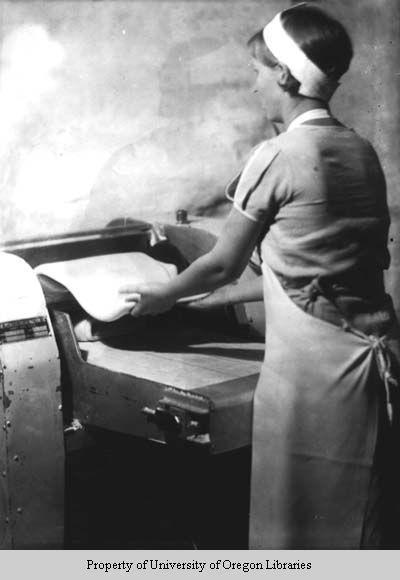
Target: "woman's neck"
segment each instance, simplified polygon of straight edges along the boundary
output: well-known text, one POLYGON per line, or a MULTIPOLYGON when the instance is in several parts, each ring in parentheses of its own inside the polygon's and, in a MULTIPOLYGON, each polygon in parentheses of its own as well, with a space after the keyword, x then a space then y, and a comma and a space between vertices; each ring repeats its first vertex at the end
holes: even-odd
POLYGON ((329 111, 329 107, 328 104, 320 100, 298 96, 294 97, 290 96, 283 102, 282 107, 282 120, 286 128, 297 117, 302 114, 308 111, 315 109, 325 109, 329 111))

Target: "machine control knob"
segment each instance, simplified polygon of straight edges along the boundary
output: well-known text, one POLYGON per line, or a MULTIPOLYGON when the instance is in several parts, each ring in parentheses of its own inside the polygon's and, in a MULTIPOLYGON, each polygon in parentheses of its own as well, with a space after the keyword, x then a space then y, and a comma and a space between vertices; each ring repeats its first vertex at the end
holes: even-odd
POLYGON ((183 209, 178 209, 176 212, 176 222, 179 226, 180 225, 188 224, 188 217, 187 210, 183 209))

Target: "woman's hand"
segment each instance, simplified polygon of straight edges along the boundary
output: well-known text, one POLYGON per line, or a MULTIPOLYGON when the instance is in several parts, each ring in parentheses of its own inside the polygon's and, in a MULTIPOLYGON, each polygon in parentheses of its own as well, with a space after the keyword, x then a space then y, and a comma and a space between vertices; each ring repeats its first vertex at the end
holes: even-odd
POLYGON ((139 285, 135 284, 134 286, 127 285, 121 288, 119 293, 124 296, 126 304, 132 304, 132 308, 130 312, 131 316, 136 317, 147 315, 155 315, 169 310, 174 306, 176 299, 167 292, 167 284, 154 284, 145 284, 139 285))

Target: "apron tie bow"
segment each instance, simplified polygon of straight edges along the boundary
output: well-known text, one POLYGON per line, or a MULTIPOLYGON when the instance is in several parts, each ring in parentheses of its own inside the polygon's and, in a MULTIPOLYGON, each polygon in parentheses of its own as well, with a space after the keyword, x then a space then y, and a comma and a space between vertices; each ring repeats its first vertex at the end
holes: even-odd
POLYGON ((379 374, 385 386, 386 398, 387 413, 390 424, 393 422, 393 399, 392 395, 395 389, 399 388, 398 382, 392 371, 392 367, 391 352, 386 343, 385 336, 381 337, 370 335, 368 339, 372 347, 377 362, 379 374))

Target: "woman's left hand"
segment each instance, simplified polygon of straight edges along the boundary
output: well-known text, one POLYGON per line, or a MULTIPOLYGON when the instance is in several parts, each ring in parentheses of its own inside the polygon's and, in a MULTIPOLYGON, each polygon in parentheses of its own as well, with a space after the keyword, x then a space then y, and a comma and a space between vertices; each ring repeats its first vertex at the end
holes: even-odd
POLYGON ((131 316, 136 317, 147 315, 155 315, 170 310, 174 305, 176 300, 166 292, 166 284, 149 284, 137 285, 132 286, 128 285, 122 287, 118 292, 125 297, 125 302, 132 305, 131 316))

